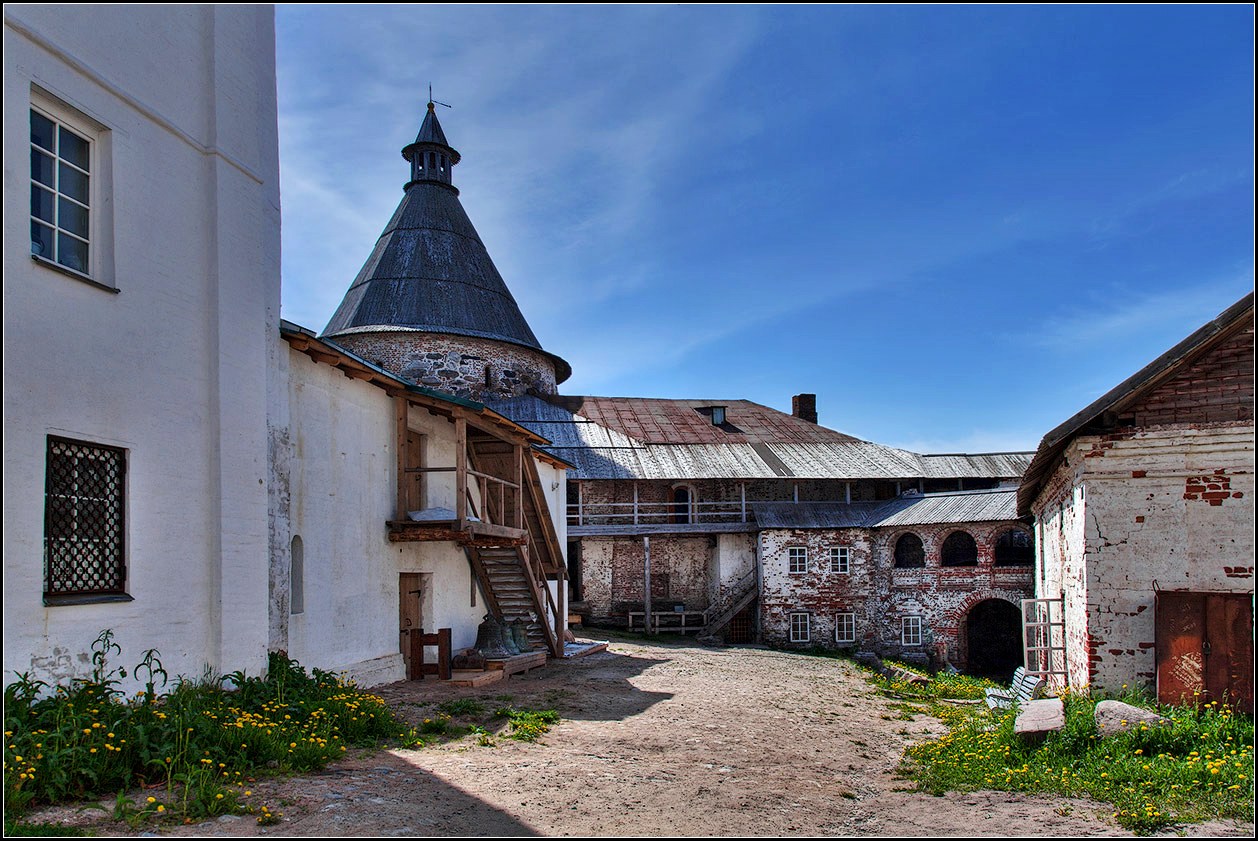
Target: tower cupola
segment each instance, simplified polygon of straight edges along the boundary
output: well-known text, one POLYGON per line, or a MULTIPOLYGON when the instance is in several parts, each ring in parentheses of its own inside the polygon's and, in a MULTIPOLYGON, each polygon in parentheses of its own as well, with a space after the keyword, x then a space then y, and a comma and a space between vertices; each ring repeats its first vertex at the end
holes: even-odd
POLYGON ((435 113, 435 103, 431 98, 427 104, 427 112, 415 141, 402 149, 401 154, 411 164, 411 180, 404 186, 404 190, 421 181, 428 181, 443 184, 458 193, 457 188, 453 188, 451 171, 453 166, 460 162, 460 154, 448 144, 435 113))

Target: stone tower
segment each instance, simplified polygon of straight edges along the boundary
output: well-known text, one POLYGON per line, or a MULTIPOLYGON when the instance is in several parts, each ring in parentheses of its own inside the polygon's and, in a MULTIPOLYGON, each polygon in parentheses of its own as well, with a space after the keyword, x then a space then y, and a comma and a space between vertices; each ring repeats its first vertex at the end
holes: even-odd
POLYGON ((528 392, 551 394, 572 372, 566 361, 542 349, 461 205, 451 171, 461 155, 447 143, 431 100, 417 138, 401 151, 411 168, 400 204, 321 336, 400 376, 441 391, 475 399, 519 396, 528 392))

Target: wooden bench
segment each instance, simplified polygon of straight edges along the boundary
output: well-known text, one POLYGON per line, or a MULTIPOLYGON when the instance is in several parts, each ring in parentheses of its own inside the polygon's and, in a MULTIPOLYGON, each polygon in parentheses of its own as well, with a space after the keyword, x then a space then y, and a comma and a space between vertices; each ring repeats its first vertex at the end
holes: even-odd
POLYGON ((1007 709, 1016 704, 1023 705, 1027 702, 1043 695, 1046 683, 1042 677, 1034 676, 1027 673, 1024 667, 1018 667, 1014 673, 1011 685, 1008 691, 1000 689, 986 689, 986 704, 992 709, 1007 709))

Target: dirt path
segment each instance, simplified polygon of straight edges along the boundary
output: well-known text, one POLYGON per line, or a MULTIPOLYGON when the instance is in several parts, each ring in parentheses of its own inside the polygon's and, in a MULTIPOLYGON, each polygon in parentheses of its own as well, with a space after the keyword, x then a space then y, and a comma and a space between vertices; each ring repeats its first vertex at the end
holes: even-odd
MULTIPOLYGON (((850 663, 752 648, 711 649, 615 639, 608 652, 557 664, 478 690, 446 688, 433 681, 389 685, 375 690, 416 720, 432 712, 431 703, 472 696, 488 704, 557 709, 564 719, 536 745, 498 738, 496 747, 477 746, 472 739, 416 751, 363 752, 310 776, 258 781, 253 796, 285 816, 280 824, 261 829, 251 817, 233 817, 160 832, 175 835, 734 835, 1033 835, 1044 836, 1131 835, 1109 819, 1110 807, 1090 801, 1034 798, 994 792, 936 797, 912 792, 893 774, 905 746, 943 728, 931 717, 902 720, 890 701, 875 694, 850 663)), ((1253 824, 1219 823, 1186 827, 1189 835, 1252 835, 1253 824)), ((96 825, 99 834, 126 834, 124 825, 96 825)))

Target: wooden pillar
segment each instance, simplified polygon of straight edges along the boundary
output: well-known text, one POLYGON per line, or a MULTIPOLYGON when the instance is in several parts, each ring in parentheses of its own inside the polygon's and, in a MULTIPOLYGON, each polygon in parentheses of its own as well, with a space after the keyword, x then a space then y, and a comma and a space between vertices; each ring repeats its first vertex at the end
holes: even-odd
MULTIPOLYGON (((466 420, 462 417, 455 417, 456 432, 455 463, 456 471, 456 516, 459 530, 464 530, 467 526, 467 435, 466 420)), ((482 498, 482 507, 485 502, 482 498)))
POLYGON ((745 482, 739 482, 740 492, 740 507, 741 513, 740 522, 747 522, 746 497, 745 486, 745 482))
POLYGON ((633 494, 633 524, 638 526, 639 518, 639 491, 637 482, 635 480, 632 484, 633 494))
POLYGON ((847 480, 844 484, 845 490, 845 502, 849 504, 851 503, 851 482, 847 480))
POLYGON ((397 476, 397 501, 396 520, 403 521, 408 518, 407 503, 407 489, 410 478, 405 471, 407 464, 408 403, 405 398, 401 396, 394 398, 396 422, 397 476))
POLYGON ((649 634, 653 633, 652 626, 652 612, 651 589, 650 566, 650 545, 649 536, 643 535, 644 555, 644 620, 646 632, 649 634))
POLYGON ((798 483, 793 481, 793 500, 796 505, 799 501, 798 487, 798 483))
POLYGON ((577 525, 584 525, 583 516, 583 486, 581 482, 577 482, 578 495, 577 512, 577 525))
POLYGON ((518 528, 524 528, 524 483, 523 468, 524 450, 523 446, 516 444, 515 449, 515 482, 517 486, 515 490, 514 519, 513 527, 518 528))

